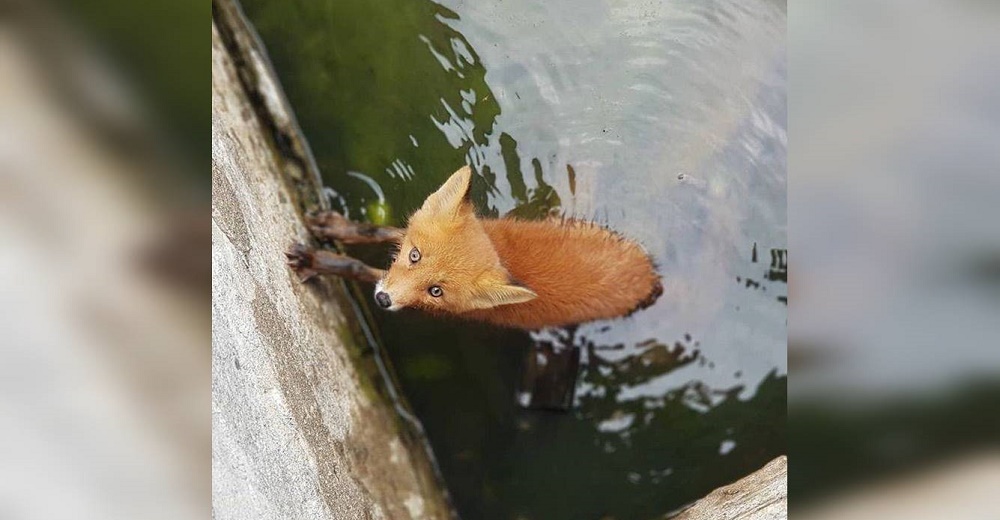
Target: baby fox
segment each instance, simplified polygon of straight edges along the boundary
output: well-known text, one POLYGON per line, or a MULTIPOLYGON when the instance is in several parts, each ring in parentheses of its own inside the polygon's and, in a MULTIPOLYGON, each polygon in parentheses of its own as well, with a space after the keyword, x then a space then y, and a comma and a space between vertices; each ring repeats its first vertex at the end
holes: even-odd
POLYGON ((350 222, 335 213, 312 219, 313 233, 349 243, 390 241, 400 244, 399 252, 387 271, 375 270, 351 258, 297 246, 288 254, 290 263, 304 280, 318 273, 330 273, 366 281, 376 281, 375 301, 381 308, 394 311, 408 306, 437 314, 447 314, 504 326, 531 330, 623 316, 652 304, 663 291, 652 261, 640 245, 598 225, 573 219, 533 221, 477 218, 468 194, 472 171, 466 166, 452 175, 412 216, 405 231, 350 222))

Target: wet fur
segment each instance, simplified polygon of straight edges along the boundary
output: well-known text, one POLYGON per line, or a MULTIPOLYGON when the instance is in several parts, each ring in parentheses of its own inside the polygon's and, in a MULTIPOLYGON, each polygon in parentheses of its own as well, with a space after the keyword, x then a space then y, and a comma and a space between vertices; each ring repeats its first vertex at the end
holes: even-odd
POLYGON ((478 219, 467 197, 470 171, 465 167, 449 179, 411 218, 397 256, 377 288, 389 292, 396 306, 418 308, 434 313, 450 314, 503 326, 527 329, 569 325, 593 320, 620 317, 652 304, 662 292, 659 276, 651 259, 639 244, 596 224, 572 219, 533 221, 509 219, 478 219), (437 298, 430 296, 427 289, 434 285, 442 287, 445 294, 437 298), (421 259, 415 263, 408 261, 412 248, 419 249, 421 259))
POLYGON ((513 278, 536 293, 538 297, 530 302, 465 313, 468 317, 501 325, 532 329, 548 326, 560 326, 627 315, 652 303, 663 291, 653 263, 641 246, 612 231, 586 221, 566 220, 524 221, 503 219, 499 220, 483 220, 484 227, 502 262, 513 278))

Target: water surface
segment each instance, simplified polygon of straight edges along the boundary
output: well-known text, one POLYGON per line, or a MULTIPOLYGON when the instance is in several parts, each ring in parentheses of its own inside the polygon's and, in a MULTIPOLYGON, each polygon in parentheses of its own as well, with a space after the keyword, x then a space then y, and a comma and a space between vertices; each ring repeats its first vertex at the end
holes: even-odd
MULTIPOLYGON (((470 162, 478 172, 472 193, 482 215, 536 218, 556 214, 596 220, 642 242, 659 264, 666 293, 654 306, 629 318, 530 334, 447 320, 432 320, 415 313, 374 313, 377 330, 398 372, 407 397, 425 427, 462 518, 528 519, 651 518, 675 509, 785 453, 787 252, 786 231, 784 3, 760 1, 528 1, 478 2, 411 0, 244 0, 244 7, 263 39, 329 187, 334 206, 355 219, 399 225, 456 168, 470 162), (567 413, 527 410, 518 405, 519 382, 535 343, 581 349, 581 366, 573 409, 567 413)), ((377 265, 388 262, 383 251, 355 251, 377 265)))

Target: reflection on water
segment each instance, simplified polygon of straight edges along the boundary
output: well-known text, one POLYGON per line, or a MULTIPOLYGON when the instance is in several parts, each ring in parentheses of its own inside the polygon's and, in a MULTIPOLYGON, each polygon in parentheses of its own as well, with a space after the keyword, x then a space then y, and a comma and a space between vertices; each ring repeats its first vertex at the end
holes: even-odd
MULTIPOLYGON (((535 218, 554 213, 596 220, 641 241, 659 264, 666 292, 654 306, 626 319, 529 334, 402 313, 375 313, 376 324, 414 409, 423 421, 463 518, 648 518, 670 511, 756 468, 785 450, 787 254, 785 236, 785 110, 784 7, 773 2, 681 1, 659 3, 586 0, 481 2, 410 0, 246 0, 245 8, 264 40, 338 207, 353 218, 400 224, 456 167, 470 161, 478 172, 472 195, 484 215, 535 218), (580 349, 581 369, 569 413, 527 410, 518 405, 518 391, 537 345, 580 349)), ((380 250, 360 249, 354 252, 378 265, 388 261, 380 250)))

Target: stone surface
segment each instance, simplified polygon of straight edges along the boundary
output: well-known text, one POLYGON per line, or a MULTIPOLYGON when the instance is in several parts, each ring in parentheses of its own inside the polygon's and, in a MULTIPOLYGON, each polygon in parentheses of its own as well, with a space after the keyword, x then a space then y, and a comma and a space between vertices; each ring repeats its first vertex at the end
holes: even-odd
POLYGON ((293 242, 308 240, 298 201, 303 198, 286 176, 288 171, 252 105, 215 22, 212 31, 212 183, 212 325, 213 519, 264 519, 447 518, 452 515, 422 445, 403 429, 393 409, 359 366, 352 311, 342 285, 335 280, 301 284, 285 264, 284 252, 293 242))
POLYGON ((678 520, 775 520, 787 518, 787 456, 782 456, 773 460, 759 470, 734 483, 717 489, 671 519, 678 520))

